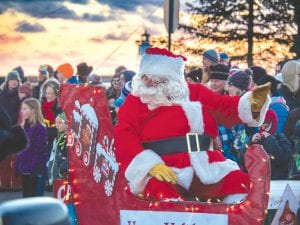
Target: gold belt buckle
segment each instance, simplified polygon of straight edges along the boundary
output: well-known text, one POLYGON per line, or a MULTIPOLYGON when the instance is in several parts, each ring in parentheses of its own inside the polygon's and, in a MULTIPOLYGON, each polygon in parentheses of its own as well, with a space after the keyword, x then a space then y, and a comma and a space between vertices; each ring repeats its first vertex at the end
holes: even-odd
POLYGON ((188 153, 196 152, 200 152, 200 144, 198 136, 199 134, 195 132, 189 132, 191 133, 187 133, 186 136, 187 145, 188 149, 188 153), (191 148, 191 139, 189 138, 194 137, 196 141, 196 151, 193 151, 191 148))

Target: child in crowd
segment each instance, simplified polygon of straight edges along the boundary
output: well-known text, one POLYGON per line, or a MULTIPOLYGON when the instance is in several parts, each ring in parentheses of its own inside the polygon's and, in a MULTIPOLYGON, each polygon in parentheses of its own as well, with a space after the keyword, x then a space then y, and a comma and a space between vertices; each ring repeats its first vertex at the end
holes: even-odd
POLYGON ((21 125, 24 129, 29 141, 29 145, 21 152, 17 156, 15 167, 15 170, 18 175, 21 175, 22 181, 23 193, 23 197, 39 196, 43 195, 44 182, 42 182, 45 176, 46 172, 46 162, 49 157, 47 149, 47 130, 43 121, 43 116, 41 110, 41 106, 38 100, 33 98, 30 98, 23 101, 21 107, 21 111, 23 120, 21 125))
POLYGON ((63 178, 64 176, 68 171, 68 163, 67 150, 66 141, 67 131, 68 127, 66 118, 65 113, 61 113, 56 117, 55 121, 56 127, 58 132, 56 137, 53 142, 49 160, 48 163, 48 175, 49 185, 53 185, 54 180, 59 178, 63 178))
POLYGON ((291 159, 291 143, 283 133, 276 133, 278 121, 276 114, 273 110, 269 109, 266 114, 264 122, 259 128, 259 131, 253 135, 249 137, 248 145, 255 144, 261 144, 267 153, 270 157, 271 165, 271 179, 273 180, 288 179, 288 174, 289 166, 291 159))

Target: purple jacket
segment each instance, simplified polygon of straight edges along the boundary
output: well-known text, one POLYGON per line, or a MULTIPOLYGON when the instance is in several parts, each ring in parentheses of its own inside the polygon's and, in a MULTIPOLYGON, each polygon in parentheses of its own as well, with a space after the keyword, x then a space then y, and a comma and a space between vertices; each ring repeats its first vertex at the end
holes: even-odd
POLYGON ((34 126, 30 127, 30 125, 26 123, 24 127, 25 132, 28 138, 29 145, 22 151, 18 153, 15 165, 15 170, 17 174, 28 173, 37 175, 38 174, 46 174, 46 163, 49 157, 48 146, 48 140, 47 129, 41 123, 37 122, 34 126))

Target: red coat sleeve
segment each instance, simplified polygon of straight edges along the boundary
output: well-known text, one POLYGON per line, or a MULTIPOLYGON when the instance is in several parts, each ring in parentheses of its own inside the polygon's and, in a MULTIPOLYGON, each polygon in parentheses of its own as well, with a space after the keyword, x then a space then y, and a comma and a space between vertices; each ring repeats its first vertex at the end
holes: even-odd
POLYGON ((190 96, 190 101, 200 101, 203 107, 203 110, 207 110, 215 119, 218 125, 222 125, 230 129, 234 124, 244 123, 240 119, 238 110, 238 106, 240 98, 239 96, 235 96, 221 95, 210 90, 206 87, 200 84, 189 84, 190 96))

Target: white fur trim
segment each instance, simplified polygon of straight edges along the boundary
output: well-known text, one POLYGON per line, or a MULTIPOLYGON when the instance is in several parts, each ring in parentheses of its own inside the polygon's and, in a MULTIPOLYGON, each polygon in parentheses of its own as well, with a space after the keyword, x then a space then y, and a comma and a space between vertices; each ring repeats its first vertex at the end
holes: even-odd
POLYGON ((206 151, 202 151, 200 152, 194 152, 190 153, 190 158, 191 164, 197 176, 201 181, 204 184, 213 184, 218 182, 228 174, 231 172, 239 169, 238 165, 233 161, 229 159, 224 160, 226 161, 218 162, 213 162, 209 163, 208 156, 206 151))
POLYGON ((148 174, 148 173, 152 167, 159 163, 164 163, 160 156, 155 153, 154 151, 147 149, 136 155, 132 161, 130 163, 125 172, 125 176, 129 183, 130 189, 133 194, 137 194, 142 193, 147 183, 151 177, 148 174))
POLYGON ((185 102, 181 102, 180 104, 185 113, 186 117, 187 117, 190 128, 190 132, 196 132, 200 134, 203 134, 204 132, 204 127, 202 110, 202 106, 200 102, 183 101, 185 102))
POLYGON ((172 167, 171 169, 176 173, 177 177, 177 184, 183 187, 187 190, 189 190, 192 180, 193 180, 194 172, 192 167, 188 167, 180 169, 172 167))
MULTIPOLYGON (((127 168, 125 172, 125 176, 129 183, 130 189, 133 194, 138 194, 143 192, 150 178, 151 178, 148 173, 152 167, 159 163, 164 163, 162 159, 153 150, 147 149, 138 154, 131 162, 127 168)), ((180 169, 173 167, 171 168, 177 176, 177 184, 183 187, 188 190, 190 186, 193 179, 194 173, 192 167, 188 167, 180 169)))
POLYGON ((238 108, 239 118, 245 123, 250 126, 255 127, 259 126, 264 122, 265 116, 269 106, 271 99, 268 95, 267 100, 263 106, 259 116, 259 121, 258 121, 252 117, 251 105, 251 101, 250 101, 252 94, 252 92, 246 92, 240 99, 239 103, 238 104, 238 108))
POLYGON ((222 199, 222 203, 229 204, 239 203, 245 200, 247 196, 247 194, 233 194, 225 196, 223 200, 222 199))
POLYGON ((160 77, 164 77, 170 80, 184 80, 184 62, 182 58, 180 57, 172 57, 161 55, 156 55, 146 54, 144 55, 143 55, 140 63, 139 72, 137 72, 141 75, 145 75, 145 74, 158 76, 160 77))

